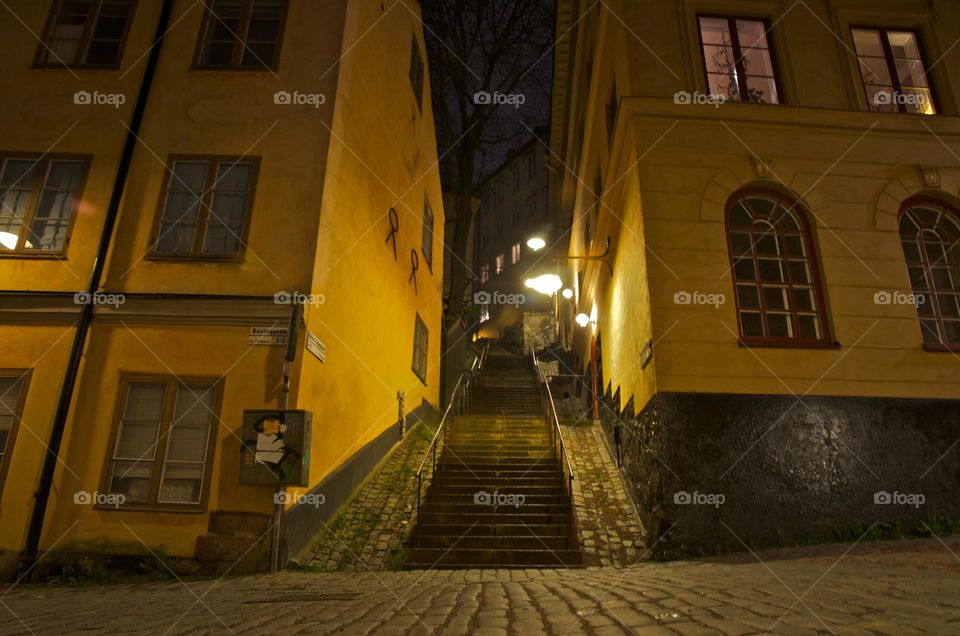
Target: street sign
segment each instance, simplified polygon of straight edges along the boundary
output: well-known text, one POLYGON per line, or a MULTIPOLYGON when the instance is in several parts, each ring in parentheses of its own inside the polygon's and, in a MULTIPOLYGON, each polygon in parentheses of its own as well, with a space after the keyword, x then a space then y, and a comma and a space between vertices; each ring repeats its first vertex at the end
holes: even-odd
POLYGON ((312 354, 321 362, 325 362, 326 352, 325 344, 314 334, 308 330, 306 340, 306 349, 312 354))
POLYGON ((273 328, 251 327, 249 333, 248 344, 252 346, 285 346, 287 343, 289 332, 287 327, 273 328))
POLYGON ((247 410, 243 413, 241 454, 239 484, 245 486, 308 486, 312 414, 302 410, 247 410))

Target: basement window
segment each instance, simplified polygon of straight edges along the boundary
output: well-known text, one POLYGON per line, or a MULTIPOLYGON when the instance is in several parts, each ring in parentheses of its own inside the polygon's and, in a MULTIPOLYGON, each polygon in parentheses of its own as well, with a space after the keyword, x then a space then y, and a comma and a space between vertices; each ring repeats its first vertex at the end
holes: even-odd
POLYGON ((29 376, 29 371, 0 372, 0 493, 1 495, 9 464, 19 423, 21 419, 29 376))
POLYGON ((220 421, 219 416, 222 384, 219 380, 203 379, 191 381, 165 377, 130 376, 123 379, 122 387, 123 403, 117 416, 112 444, 112 450, 104 491, 124 496, 124 505, 156 507, 203 507, 209 490, 210 468, 213 453, 216 423, 220 421))
POLYGON ((53 4, 42 42, 35 61, 38 66, 58 66, 72 68, 92 67, 97 68, 113 68, 119 65, 134 9, 135 0, 56 0, 53 4))

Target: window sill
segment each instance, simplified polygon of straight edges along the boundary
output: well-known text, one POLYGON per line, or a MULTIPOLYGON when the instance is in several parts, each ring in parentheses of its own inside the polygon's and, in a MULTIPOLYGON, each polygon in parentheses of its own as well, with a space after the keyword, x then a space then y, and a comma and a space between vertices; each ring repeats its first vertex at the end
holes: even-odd
POLYGON ((0 260, 4 259, 19 260, 37 260, 64 261, 68 260, 65 252, 39 252, 35 253, 19 252, 8 252, 4 251, 0 253, 0 260))
POLYGON ((160 262, 180 263, 189 264, 209 263, 216 264, 239 264, 244 262, 243 256, 209 256, 187 255, 170 255, 151 253, 144 257, 144 260, 160 262))
POLYGON ((784 339, 746 340, 748 339, 738 338, 738 346, 745 348, 791 349, 833 350, 843 348, 839 342, 831 342, 793 341, 784 339))
POLYGON ((35 63, 31 65, 30 69, 41 70, 56 70, 79 71, 119 71, 121 67, 119 63, 111 65, 79 64, 71 64, 56 62, 50 63, 35 63))
POLYGON ((269 73, 275 73, 279 72, 279 67, 274 67, 261 65, 255 66, 207 66, 194 64, 190 67, 189 71, 206 72, 238 72, 269 73))
POLYGON ((197 505, 183 506, 158 504, 159 505, 139 504, 135 503, 133 504, 124 504, 119 506, 101 505, 94 505, 92 509, 103 512, 138 512, 161 513, 190 514, 203 514, 207 512, 206 508, 198 504, 197 505))

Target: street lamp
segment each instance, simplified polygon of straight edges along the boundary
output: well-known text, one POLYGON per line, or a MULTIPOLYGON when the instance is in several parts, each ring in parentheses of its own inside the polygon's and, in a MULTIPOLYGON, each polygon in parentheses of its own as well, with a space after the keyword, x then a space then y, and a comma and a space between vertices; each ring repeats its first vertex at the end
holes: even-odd
MULTIPOLYGON (((609 258, 611 250, 611 239, 608 235, 605 251, 601 254, 593 256, 571 256, 567 255, 554 257, 555 261, 563 260, 593 262, 601 262, 608 266, 611 276, 613 276, 613 268, 609 258)), ((537 251, 542 249, 546 246, 546 242, 541 236, 534 236, 528 239, 527 244, 532 250, 537 251)))
POLYGON ((563 282, 559 277, 553 274, 546 274, 525 281, 526 286, 538 292, 548 296, 552 296, 563 287, 563 282))
POLYGON ((574 294, 573 290, 569 288, 565 288, 562 292, 562 296, 566 299, 570 300, 569 299, 573 298, 574 294))
POLYGON ((542 238, 538 236, 535 236, 528 239, 527 245, 531 250, 535 251, 539 251, 546 246, 546 241, 542 238))

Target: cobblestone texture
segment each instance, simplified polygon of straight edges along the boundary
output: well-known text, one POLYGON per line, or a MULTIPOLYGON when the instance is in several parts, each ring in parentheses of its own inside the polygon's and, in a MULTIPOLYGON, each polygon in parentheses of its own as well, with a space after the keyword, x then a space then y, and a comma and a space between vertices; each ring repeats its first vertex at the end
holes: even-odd
POLYGON ((305 568, 326 572, 356 571, 360 572, 398 569, 403 561, 403 541, 412 529, 415 519, 417 488, 416 471, 435 431, 424 423, 409 431, 403 443, 394 449, 389 457, 359 489, 298 560, 305 568))
POLYGON ((633 568, 606 567, 575 570, 478 570, 333 574, 288 573, 204 581, 73 587, 22 585, 0 591, 0 635, 29 634, 441 634, 445 635, 520 634, 641 634, 645 635, 742 634, 938 634, 960 634, 960 537, 887 543, 824 546, 701 560, 664 563, 645 562, 633 568))
POLYGON ((562 425, 564 440, 568 447, 575 477, 573 484, 573 496, 581 547, 586 565, 612 565, 629 566, 646 557, 645 536, 641 522, 629 497, 602 435, 602 429, 596 424, 580 422, 575 425, 562 425))

